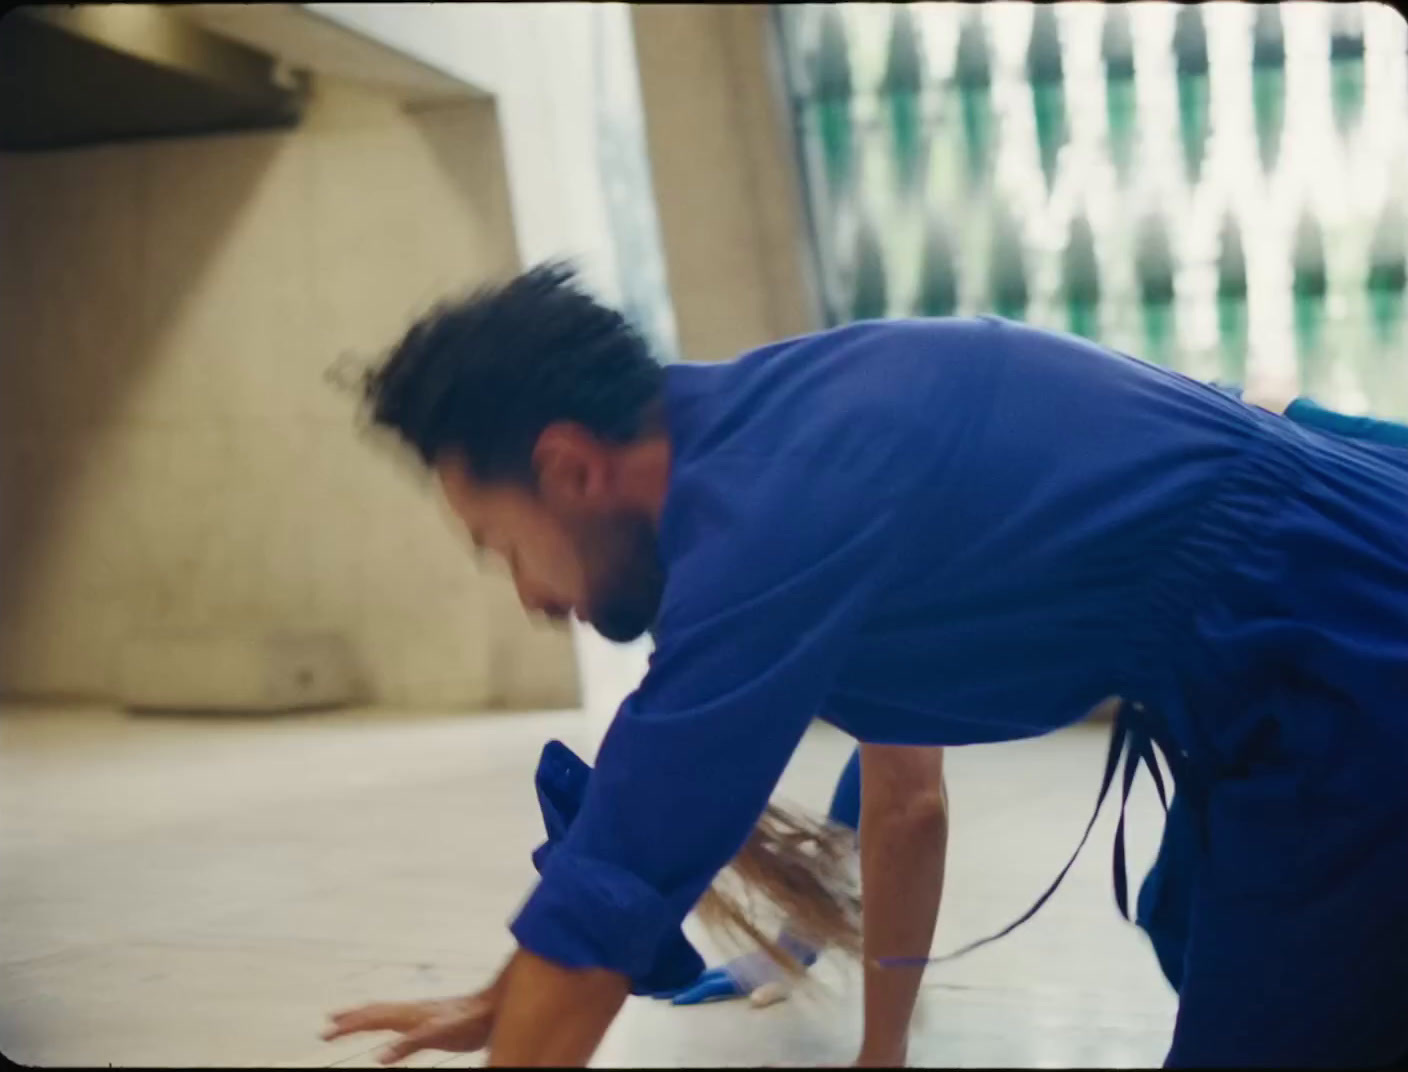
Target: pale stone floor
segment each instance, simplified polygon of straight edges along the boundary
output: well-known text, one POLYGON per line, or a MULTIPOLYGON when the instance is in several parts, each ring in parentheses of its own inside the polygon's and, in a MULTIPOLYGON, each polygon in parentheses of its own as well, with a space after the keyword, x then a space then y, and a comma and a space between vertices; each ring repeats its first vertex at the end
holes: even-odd
MULTIPOLYGON (((7 709, 0 717, 0 1052, 21 1063, 49 1065, 369 1067, 375 1037, 323 1044, 318 1037, 326 1011, 357 1002, 464 992, 486 980, 509 949, 505 925, 532 880, 529 852, 542 837, 531 779, 540 745, 554 735, 581 749, 586 729, 582 715, 426 716, 348 713, 279 718, 140 718, 105 711, 7 709)), ((1109 884, 1113 813, 1106 815, 1062 890, 1036 919, 1007 939, 958 962, 930 970, 911 1056, 917 1066, 1157 1066, 1166 1050, 1175 1005, 1143 937, 1118 917, 1109 884)), ((1102 765, 1105 728, 1091 724, 1038 741, 955 750, 949 760, 952 827, 948 885, 935 951, 942 952, 999 927, 1025 910, 1064 863, 1089 815, 1102 765)), ((813 1065, 847 1063, 859 1038, 858 980, 853 969, 826 959, 809 993, 761 1011, 738 1002, 683 1010, 643 999, 630 1000, 595 1061, 598 1066, 813 1065)), ((780 788, 781 797, 823 809, 850 742, 821 727, 809 735, 780 788)), ((1131 881, 1147 869, 1157 834, 1158 802, 1142 783, 1131 805, 1131 881)), ((431 1053, 410 1066, 474 1067, 481 1059, 431 1053)))

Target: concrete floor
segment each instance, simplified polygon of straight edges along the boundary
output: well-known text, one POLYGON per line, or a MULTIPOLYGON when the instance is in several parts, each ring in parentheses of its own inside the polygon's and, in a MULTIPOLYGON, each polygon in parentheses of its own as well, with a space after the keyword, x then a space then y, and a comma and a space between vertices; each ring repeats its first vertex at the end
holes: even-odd
MULTIPOLYGON (((368 1067, 379 1039, 318 1040, 327 1011, 362 1001, 462 993, 486 981, 510 948, 504 925, 532 881, 529 853, 542 836, 530 779, 542 741, 554 735, 587 752, 583 716, 565 714, 464 717, 345 713, 281 719, 141 719, 102 711, 9 709, 0 716, 0 1050, 14 1061, 38 1065, 368 1067)), ((1175 1003, 1142 936, 1118 918, 1109 883, 1113 815, 1106 816, 1060 893, 1035 920, 1004 941, 929 973, 911 1054, 916 1066, 1154 1066, 1165 1054, 1175 1003)), ((1080 726, 1045 740, 954 751, 949 764, 953 816, 948 883, 935 951, 942 952, 999 927, 1025 910, 1064 863, 1089 815, 1100 773, 1105 727, 1080 726)), ((849 1062, 859 1035, 858 973, 827 957, 807 993, 762 1011, 738 1003, 686 1009, 633 998, 595 1061, 600 1066, 817 1065, 849 1062)), ((780 796, 822 809, 851 744, 820 727, 809 736, 783 781, 780 796)), ((1131 804, 1131 871, 1137 883, 1156 847, 1158 804, 1145 783, 1131 804)), ((410 1066, 474 1067, 482 1058, 434 1054, 411 1059, 410 1066)))

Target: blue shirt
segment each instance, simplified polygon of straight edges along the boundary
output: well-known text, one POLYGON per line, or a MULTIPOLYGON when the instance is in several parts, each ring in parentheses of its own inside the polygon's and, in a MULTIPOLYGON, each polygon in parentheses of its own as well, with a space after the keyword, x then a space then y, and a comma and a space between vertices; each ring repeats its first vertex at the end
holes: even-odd
POLYGON ((625 701, 604 738, 581 811, 511 928, 522 947, 567 966, 600 966, 639 977, 718 872, 742 846, 815 712, 863 741, 941 745, 1002 741, 1042 734, 1079 720, 1099 701, 1116 694, 1169 711, 1183 747, 1198 749, 1197 733, 1178 712, 1237 692, 1237 670, 1219 664, 1198 635, 1199 621, 1216 631, 1254 614, 1264 588, 1284 580, 1282 565, 1256 550, 1268 503, 1291 486, 1315 436, 1208 386, 1077 339, 982 318, 861 323, 768 346, 726 364, 669 366, 665 402, 673 460, 658 542, 667 577, 650 666, 640 688, 625 701))

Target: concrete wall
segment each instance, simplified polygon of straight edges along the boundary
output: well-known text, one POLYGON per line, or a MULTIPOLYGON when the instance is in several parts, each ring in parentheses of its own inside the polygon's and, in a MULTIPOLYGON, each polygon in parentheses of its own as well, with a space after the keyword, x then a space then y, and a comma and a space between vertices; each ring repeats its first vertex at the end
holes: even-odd
MULTIPOLYGON (((565 254, 576 257, 595 288, 609 300, 628 304, 643 285, 669 291, 656 298, 657 344, 689 360, 719 360, 768 341, 814 329, 820 322, 807 273, 803 211, 790 145, 770 67, 768 11, 765 5, 477 4, 321 4, 307 4, 308 10, 481 89, 496 101, 502 129, 515 233, 525 263, 565 254), (640 212, 659 216, 641 223, 636 232, 658 230, 658 251, 648 241, 622 242, 609 195, 611 160, 602 160, 603 121, 625 142, 635 137, 648 154, 651 189, 628 191, 640 212), (606 49, 584 47, 605 35, 606 49)), ((573 627, 585 707, 595 727, 603 730, 618 705, 644 674, 650 645, 611 646, 590 630, 573 627)))
MULTIPOLYGON (((338 353, 388 342, 423 301, 461 282, 558 255, 575 257, 595 290, 646 318, 663 352, 711 360, 816 325, 805 279, 800 205, 767 65, 766 11, 763 7, 524 4, 302 4, 305 17, 390 47, 486 94, 483 108, 399 121, 383 107, 379 132, 333 137, 332 126, 375 126, 348 94, 322 101, 309 129, 296 135, 236 139, 252 153, 186 143, 75 154, 72 161, 5 161, 5 275, 32 260, 51 282, 6 285, 5 321, 68 273, 53 308, 124 306, 149 289, 140 273, 105 298, 97 282, 150 225, 154 248, 184 241, 180 270, 195 295, 120 329, 109 314, 75 322, 91 340, 129 335, 105 388, 57 407, 86 417, 24 416, 6 437, 6 491, 4 532, 27 581, 0 594, 0 687, 28 691, 99 691, 110 678, 115 638, 130 626, 113 602, 130 577, 144 577, 133 603, 141 620, 210 629, 251 604, 312 624, 357 621, 377 692, 391 703, 482 706, 581 702, 600 727, 645 670, 649 644, 611 646, 588 630, 572 629, 580 694, 560 635, 530 632, 505 585, 464 565, 452 533, 400 471, 357 453, 346 471, 326 453, 347 442, 344 404, 311 380, 338 353), (182 505, 212 485, 202 455, 220 456, 229 505, 195 510, 185 540, 196 563, 156 577, 148 540, 164 496, 182 505), (156 430, 130 436, 115 430, 134 413, 156 428, 189 418, 175 401, 153 411, 147 397, 178 399, 195 390, 220 399, 254 398, 239 419, 206 419, 196 439, 174 455, 156 430), (394 557, 425 559, 394 614, 356 593, 394 557), (128 457, 146 449, 181 491, 144 490, 120 508, 88 488, 158 464, 128 457), (196 599, 197 587, 241 555, 259 557, 278 578, 262 590, 230 581, 227 595, 196 599), (258 301, 243 296, 260 265, 275 280, 299 264, 290 237, 311 226, 308 286, 265 285, 258 301), (330 499, 366 495, 367 509, 303 503, 279 477, 292 455, 330 499), (37 199, 78 220, 49 242, 31 225, 24 247, 12 235, 37 199), (365 531, 330 554, 309 541, 304 520, 313 513, 365 531), (307 357, 307 387, 260 395, 261 367, 288 371, 294 352, 307 357), (293 452, 250 447, 243 431, 254 412, 275 436, 302 437, 293 452), (201 361, 179 354, 192 332, 204 353, 240 348, 241 362, 201 361), (333 216, 360 232, 365 244, 350 248, 327 236, 333 216), (312 317, 330 333, 304 349, 289 343, 312 317), (324 221, 304 226, 286 206, 299 195, 324 221), (11 522, 9 480, 22 474, 20 512, 11 522), (187 222, 167 224, 154 204, 169 200, 187 222), (496 119, 501 154, 475 129, 496 119), (127 175, 78 190, 78 175, 127 175), (273 521, 253 523, 260 494, 273 521), (493 195, 483 187, 488 171, 504 180, 493 195), (143 560, 110 574, 104 561, 143 560), (112 207, 146 197, 143 209, 112 207)), ((27 411, 33 394, 74 392, 8 355, 1 376, 26 366, 8 411, 27 411)), ((28 326, 35 339, 6 343, 52 354, 54 329, 28 326)), ((83 357, 86 380, 105 360, 83 357)))
POLYGON ((256 638, 293 630, 319 630, 346 638, 375 699, 390 704, 434 708, 571 707, 579 696, 569 635, 530 628, 504 578, 482 575, 426 489, 353 432, 350 401, 323 382, 324 371, 344 352, 374 353, 397 337, 412 316, 440 295, 519 268, 498 119, 490 100, 407 114, 386 97, 322 82, 307 122, 298 132, 156 142, 0 159, 0 330, 5 352, 0 365, 0 689, 14 695, 111 696, 124 652, 143 638, 189 636, 256 638))
POLYGON ((808 277, 804 213, 785 109, 771 69, 770 11, 767 5, 635 5, 632 13, 653 174, 682 353, 693 360, 723 360, 761 344, 816 329, 821 324, 808 277))
MULTIPOLYGON (((306 5, 312 13, 397 50, 491 95, 501 124, 514 233, 525 264, 563 255, 577 259, 585 278, 606 300, 622 304, 654 289, 653 322, 665 348, 678 351, 670 302, 680 300, 680 288, 666 283, 663 256, 650 237, 655 197, 637 182, 623 192, 646 217, 636 221, 634 240, 622 239, 619 215, 613 214, 609 183, 632 180, 603 157, 603 144, 636 141, 635 151, 644 154, 630 7, 611 3, 425 4, 327 3, 306 5)), ((596 731, 603 731, 621 701, 643 676, 651 647, 647 642, 615 646, 573 623, 584 707, 596 731)))

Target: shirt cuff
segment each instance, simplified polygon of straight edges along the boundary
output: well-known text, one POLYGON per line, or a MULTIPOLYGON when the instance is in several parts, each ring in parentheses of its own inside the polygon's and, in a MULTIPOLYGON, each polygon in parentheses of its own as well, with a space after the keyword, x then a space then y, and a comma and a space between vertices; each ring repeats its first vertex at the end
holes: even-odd
POLYGON ((681 922, 665 898, 641 879, 620 867, 557 849, 542 859, 541 880, 509 928, 522 949, 569 968, 600 968, 618 972, 635 979, 646 976, 654 966, 663 941, 681 922))
POLYGON ((543 843, 534 850, 531 857, 532 862, 537 873, 541 875, 547 860, 554 850, 556 846, 554 841, 548 840, 543 843))

